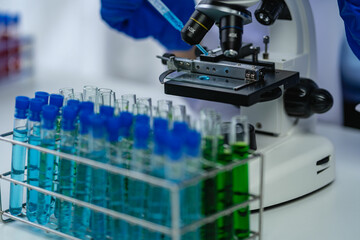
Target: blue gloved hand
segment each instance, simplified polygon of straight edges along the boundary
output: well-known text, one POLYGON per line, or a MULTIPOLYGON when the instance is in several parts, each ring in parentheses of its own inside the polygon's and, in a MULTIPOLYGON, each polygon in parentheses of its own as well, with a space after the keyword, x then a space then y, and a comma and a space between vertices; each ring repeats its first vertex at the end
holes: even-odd
POLYGON ((353 51, 356 56, 360 59, 360 1, 358 0, 338 0, 338 3, 341 17, 342 17, 345 23, 345 26, 346 34, 349 45, 353 51))
MULTIPOLYGON (((153 6, 145 0, 101 0, 101 17, 111 27, 136 39, 146 38, 150 36, 157 40, 165 47, 169 50, 189 50, 191 46, 182 41, 180 32, 174 29, 171 24, 167 22, 165 18, 155 10, 153 6)), ((195 7, 194 0, 163 0, 164 4, 184 23, 186 23, 193 12, 195 7)))

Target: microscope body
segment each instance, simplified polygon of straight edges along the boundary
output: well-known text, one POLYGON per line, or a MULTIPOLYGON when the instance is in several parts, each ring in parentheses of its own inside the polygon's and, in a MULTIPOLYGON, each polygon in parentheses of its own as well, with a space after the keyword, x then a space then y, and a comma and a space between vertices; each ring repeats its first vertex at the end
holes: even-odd
MULTIPOLYGON (((312 113, 323 113, 332 107, 332 97, 324 90, 318 88, 315 82, 308 79, 316 79, 317 60, 314 21, 310 5, 308 0, 263 0, 255 12, 256 19, 261 23, 269 26, 271 43, 264 53, 259 53, 258 48, 251 46, 246 49, 253 54, 243 54, 245 47, 242 41, 243 25, 251 23, 252 17, 247 8, 259 2, 258 0, 203 0, 196 6, 196 10, 182 31, 183 40, 191 44, 198 44, 213 24, 219 25, 221 50, 223 54, 221 59, 215 52, 210 52, 210 56, 200 56, 200 59, 192 61, 184 59, 169 59, 168 64, 170 70, 178 72, 173 76, 168 77, 169 81, 165 83, 165 92, 169 94, 234 104, 242 107, 240 113, 246 115, 256 131, 257 151, 265 156, 265 166, 264 207, 272 206, 302 197, 330 184, 335 178, 335 168, 334 149, 329 140, 314 133, 316 119, 312 113), (180 66, 188 66, 189 73, 178 75, 180 66), (197 78, 206 73, 210 80, 205 83, 197 78), (244 83, 238 85, 231 85, 233 78, 237 78, 244 83), (224 85, 219 88, 219 81, 224 85)), ((250 190, 255 194, 259 188, 259 162, 250 162, 250 190)))

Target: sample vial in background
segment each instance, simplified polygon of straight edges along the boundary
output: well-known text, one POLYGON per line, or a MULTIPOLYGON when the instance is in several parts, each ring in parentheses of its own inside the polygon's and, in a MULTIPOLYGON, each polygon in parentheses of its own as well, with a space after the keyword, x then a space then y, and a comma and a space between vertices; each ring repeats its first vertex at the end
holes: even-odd
MULTIPOLYGON (((27 114, 29 106, 30 99, 27 97, 21 96, 16 97, 13 134, 13 140, 23 142, 27 142, 28 133, 27 118, 27 114)), ((11 174, 11 178, 18 181, 24 181, 24 175, 26 155, 26 148, 18 145, 13 145, 12 151, 11 174)), ((11 183, 10 188, 10 213, 13 215, 18 215, 22 212, 23 196, 23 190, 24 190, 22 186, 11 183)))
MULTIPOLYGON (((42 107, 44 103, 43 99, 35 98, 30 100, 28 127, 29 130, 28 135, 30 145, 39 146, 41 143, 41 138, 40 134, 41 126, 41 115, 42 107)), ((28 158, 27 179, 27 183, 33 186, 38 187, 39 176, 39 172, 40 152, 37 150, 29 148, 28 151, 28 158)), ((36 220, 38 200, 38 191, 34 190, 27 189, 27 194, 26 215, 30 222, 35 222, 36 220)))
MULTIPOLYGON (((63 108, 62 119, 60 147, 61 152, 73 155, 76 153, 75 144, 76 137, 75 120, 77 116, 77 109, 71 106, 67 106, 63 108)), ((61 158, 59 162, 59 169, 58 176, 59 180, 58 191, 61 194, 71 197, 73 197, 74 189, 74 182, 75 178, 74 173, 74 162, 67 159, 61 158)), ((69 233, 70 231, 72 220, 72 203, 65 201, 58 201, 56 206, 59 214, 58 221, 58 225, 61 232, 65 233, 69 233)))
POLYGON ((39 98, 43 100, 44 101, 44 105, 47 105, 48 103, 49 98, 50 94, 46 92, 42 91, 38 91, 36 92, 35 93, 35 98, 39 98))
MULTIPOLYGON (((248 122, 246 116, 236 116, 232 118, 231 124, 230 141, 232 153, 232 161, 240 161, 248 158, 249 144, 248 122)), ((232 188, 234 193, 233 198, 233 205, 238 204, 247 201, 249 197, 249 185, 248 168, 248 164, 245 164, 233 169, 233 181, 232 188)), ((249 206, 240 209, 233 214, 233 223, 235 236, 240 239, 246 238, 250 236, 250 213, 249 206)))
MULTIPOLYGON (((90 102, 84 102, 80 104, 84 106, 79 108, 82 109, 79 115, 80 124, 78 141, 77 148, 77 155, 81 157, 88 158, 90 157, 89 139, 90 117, 93 112, 94 105, 90 102), (88 105, 88 109, 84 108, 88 105), (89 112, 89 105, 91 110, 89 112)), ((92 170, 89 166, 81 164, 77 164, 77 172, 76 176, 74 197, 79 200, 86 202, 90 202, 91 192, 91 182, 92 170)), ((74 208, 74 213, 72 225, 72 228, 75 236, 81 239, 85 237, 87 230, 89 226, 90 216, 90 209, 75 205, 74 208)))
MULTIPOLYGON (((56 118, 58 114, 58 108, 52 105, 46 105, 42 107, 41 135, 41 147, 52 150, 55 150, 56 132, 56 118)), ((39 187, 46 190, 52 191, 53 183, 53 176, 55 157, 54 155, 42 152, 40 155, 39 174, 39 187)), ((51 196, 40 193, 38 193, 38 203, 37 220, 39 224, 44 225, 48 223, 51 214, 50 210, 51 200, 51 196)))

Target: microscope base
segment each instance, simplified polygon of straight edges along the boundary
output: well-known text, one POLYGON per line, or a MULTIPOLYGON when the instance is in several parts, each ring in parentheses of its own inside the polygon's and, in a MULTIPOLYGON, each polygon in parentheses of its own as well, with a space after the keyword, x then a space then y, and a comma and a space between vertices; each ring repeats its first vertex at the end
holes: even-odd
MULTIPOLYGON (((258 152, 264 153, 264 207, 269 207, 290 201, 306 195, 323 187, 335 180, 335 168, 334 149, 330 141, 323 137, 310 133, 300 133, 291 134, 283 137, 276 137, 259 134, 257 134, 258 152)), ((250 163, 249 171, 250 189, 251 193, 257 193, 259 188, 259 162, 255 161, 250 163)), ((257 209, 259 205, 253 204, 250 209, 257 209)))

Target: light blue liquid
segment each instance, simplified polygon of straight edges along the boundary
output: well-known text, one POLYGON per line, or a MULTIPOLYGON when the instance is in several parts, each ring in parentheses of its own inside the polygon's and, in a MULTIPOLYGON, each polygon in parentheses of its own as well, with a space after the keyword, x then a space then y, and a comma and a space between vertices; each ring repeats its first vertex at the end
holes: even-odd
MULTIPOLYGON (((107 180, 107 171, 100 169, 93 169, 92 184, 91 203, 98 206, 106 208, 107 206, 106 192, 107 180)), ((106 238, 107 230, 106 223, 107 225, 107 218, 105 214, 94 211, 92 211, 91 221, 92 231, 91 235, 93 239, 97 240, 97 239, 101 240, 106 238)), ((99 151, 94 151, 90 153, 90 158, 96 161, 103 162, 105 158, 105 153, 104 149, 99 151)))
MULTIPOLYGON (((53 175, 55 156, 51 154, 42 153, 40 154, 39 177, 39 187, 43 189, 51 191, 53 186, 53 175)), ((51 205, 51 196, 40 193, 38 193, 38 203, 37 220, 39 224, 44 225, 48 223, 50 218, 51 213, 50 209, 51 205)), ((41 146, 47 149, 54 150, 55 148, 55 139, 47 139, 42 141, 41 146)))
MULTIPOLYGON (((58 187, 59 193, 73 198, 74 186, 74 166, 73 162, 66 159, 60 159, 59 166, 59 183, 58 187)), ((57 201, 59 209, 58 210, 59 216, 58 221, 59 227, 61 232, 67 233, 70 231, 72 220, 72 203, 65 201, 57 201)), ((61 146, 60 150, 64 153, 73 154, 75 153, 75 148, 71 146, 72 147, 65 146, 61 146)))
MULTIPOLYGON (((76 182, 74 196, 77 199, 86 202, 90 202, 90 198, 91 178, 92 173, 91 168, 86 165, 81 164, 77 164, 76 172, 76 182)), ((89 226, 90 216, 91 211, 87 208, 82 207, 75 205, 74 208, 73 226, 72 228, 75 236, 79 238, 83 239, 86 234, 87 230, 89 226)), ((78 146, 78 153, 80 157, 89 158, 89 152, 88 140, 87 136, 80 136, 78 146)))
MULTIPOLYGON (((150 221, 162 225, 166 225, 166 218, 169 214, 169 206, 168 202, 169 198, 169 193, 166 189, 156 186, 149 185, 149 191, 148 212, 150 221)), ((164 178, 164 170, 165 158, 166 157, 154 154, 151 159, 151 175, 161 178, 164 178)), ((149 232, 149 239, 160 240, 168 238, 168 237, 165 238, 165 235, 157 232, 149 232)))
MULTIPOLYGON (((109 179, 109 193, 110 197, 109 206, 112 210, 123 213, 128 211, 125 206, 126 198, 125 177, 120 175, 115 174, 110 174, 109 179)), ((110 218, 109 223, 110 230, 110 234, 113 239, 127 239, 128 235, 128 228, 127 223, 122 220, 114 218, 110 218)), ((108 157, 110 160, 111 164, 122 168, 126 167, 120 155, 118 155, 117 147, 116 143, 111 143, 107 150, 108 157)))
MULTIPOLYGON (((59 156, 55 156, 54 166, 53 183, 53 190, 56 192, 58 192, 59 177, 58 178, 59 170, 59 163, 60 159, 59 156)), ((58 152, 60 149, 60 141, 61 121, 61 109, 59 112, 59 115, 56 119, 56 133, 55 137, 56 141, 56 148, 55 148, 58 152)), ((59 207, 60 201, 59 199, 55 199, 55 197, 51 197, 51 214, 55 213, 54 214, 57 219, 59 216, 59 207)))
MULTIPOLYGON (((144 182, 132 179, 129 179, 128 190, 128 198, 130 213, 132 216, 143 219, 147 219, 146 207, 145 203, 148 195, 148 185, 144 182)), ((144 172, 145 164, 149 162, 149 153, 147 149, 133 149, 133 153, 131 163, 131 169, 140 172, 144 172)), ((139 226, 134 225, 130 227, 129 232, 132 239, 149 239, 146 235, 150 232, 139 226)))
MULTIPOLYGON (((13 145, 12 152, 12 159, 11 178, 18 181, 23 181, 24 179, 25 162, 26 156, 26 148, 18 145, 13 145)), ((18 215, 22 212, 23 196, 23 188, 22 186, 11 183, 10 190, 10 213, 13 215, 18 215)), ((27 129, 22 130, 14 129, 13 136, 13 140, 23 142, 27 142, 27 129)))
MULTIPOLYGON (((37 150, 33 149, 29 149, 28 152, 28 169, 27 174, 28 172, 27 183, 31 185, 38 187, 39 185, 39 172, 40 152, 37 150)), ((38 192, 34 190, 27 189, 27 197, 26 214, 29 221, 33 222, 37 221, 36 220, 38 201, 38 192)), ((38 146, 41 144, 40 135, 40 128, 34 126, 33 130, 34 134, 29 137, 29 144, 36 146, 38 146)))

